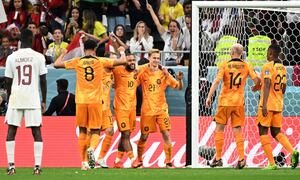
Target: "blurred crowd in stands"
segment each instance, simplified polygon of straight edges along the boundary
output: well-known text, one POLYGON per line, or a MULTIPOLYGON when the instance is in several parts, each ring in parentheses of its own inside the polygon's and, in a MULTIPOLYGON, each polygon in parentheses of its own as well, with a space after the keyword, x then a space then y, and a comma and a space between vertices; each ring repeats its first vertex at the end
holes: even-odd
POLYGON ((190 55, 191 11, 191 0, 1 0, 0 7, 4 7, 5 12, 0 14, 0 53, 0 66, 5 66, 5 62, 8 55, 20 47, 19 40, 20 30, 27 28, 31 30, 35 37, 32 46, 33 49, 45 55, 48 64, 51 65, 66 48, 69 52, 68 46, 74 41, 74 36, 80 33, 80 41, 84 41, 87 39, 93 39, 98 42, 97 53, 98 56, 103 56, 120 55, 117 50, 119 46, 123 46, 135 54, 138 64, 143 64, 147 62, 147 51, 153 48, 157 48, 162 50, 162 63, 173 66, 182 65, 188 65, 190 55))

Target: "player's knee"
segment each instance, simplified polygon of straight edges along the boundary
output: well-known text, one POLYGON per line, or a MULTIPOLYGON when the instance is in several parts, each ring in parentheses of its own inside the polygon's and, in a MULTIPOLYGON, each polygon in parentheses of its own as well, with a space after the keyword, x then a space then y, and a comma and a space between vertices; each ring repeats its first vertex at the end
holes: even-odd
POLYGON ((124 131, 121 133, 121 138, 124 139, 130 139, 130 131, 128 130, 124 131))
POLYGON ((17 127, 16 126, 12 126, 10 125, 8 129, 6 141, 14 141, 15 139, 16 134, 17 130, 17 127))
POLYGON ((170 141, 170 139, 169 132, 167 131, 163 131, 162 134, 164 141, 170 141))
POLYGON ((38 142, 42 142, 42 138, 40 128, 38 127, 33 127, 32 129, 32 133, 34 140, 34 141, 38 142))
POLYGON ((276 137, 280 132, 280 128, 272 127, 271 128, 271 134, 273 138, 277 138, 276 137))
POLYGON ((258 126, 259 130, 259 134, 260 136, 265 135, 269 134, 268 133, 268 127, 266 127, 262 126, 259 122, 258 126))

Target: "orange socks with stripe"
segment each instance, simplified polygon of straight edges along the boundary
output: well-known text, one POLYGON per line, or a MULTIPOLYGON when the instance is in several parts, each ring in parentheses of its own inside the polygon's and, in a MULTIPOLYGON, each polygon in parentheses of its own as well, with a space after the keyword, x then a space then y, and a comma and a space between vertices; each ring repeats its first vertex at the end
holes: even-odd
POLYGON ((113 136, 111 136, 107 134, 106 133, 104 140, 103 140, 101 149, 100 154, 98 160, 99 158, 99 160, 104 158, 110 147, 113 136))
POLYGON ((171 163, 172 153, 172 144, 166 144, 165 142, 164 146, 164 150, 166 158, 165 164, 166 163, 171 163))
POLYGON ((294 149, 290 143, 288 139, 284 134, 280 133, 279 132, 275 138, 290 154, 293 154, 294 149))
POLYGON ((222 155, 222 150, 224 142, 224 132, 220 132, 222 131, 218 132, 215 132, 215 138, 216 154, 216 160, 217 160, 221 159, 222 155))
POLYGON ((261 135, 260 138, 260 142, 261 140, 262 147, 265 153, 266 154, 269 161, 270 166, 271 165, 275 165, 275 163, 272 152, 272 149, 269 136, 267 135, 261 135))
POLYGON ((244 140, 241 132, 236 132, 235 134, 234 132, 235 139, 237 146, 237 148, 239 156, 239 161, 243 160, 244 158, 244 140))
POLYGON ((143 161, 142 155, 143 155, 145 147, 146 141, 143 141, 139 140, 138 143, 138 158, 137 156, 138 161, 143 161))

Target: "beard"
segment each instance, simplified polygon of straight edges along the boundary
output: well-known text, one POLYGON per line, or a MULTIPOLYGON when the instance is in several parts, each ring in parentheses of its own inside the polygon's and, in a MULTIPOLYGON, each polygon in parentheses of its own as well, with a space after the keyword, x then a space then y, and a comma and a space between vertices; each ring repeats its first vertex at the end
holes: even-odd
POLYGON ((126 65, 125 68, 127 71, 134 71, 135 69, 135 65, 129 66, 131 65, 126 65))

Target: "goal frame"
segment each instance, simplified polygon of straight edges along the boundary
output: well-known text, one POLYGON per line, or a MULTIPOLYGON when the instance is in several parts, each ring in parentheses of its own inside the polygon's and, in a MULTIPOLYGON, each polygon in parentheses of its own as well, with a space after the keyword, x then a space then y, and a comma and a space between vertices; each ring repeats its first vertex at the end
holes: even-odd
MULTIPOLYGON (((262 8, 300 8, 300 1, 192 1, 192 60, 192 64, 191 68, 192 76, 192 97, 199 97, 199 78, 193 78, 195 77, 199 77, 199 26, 200 28, 199 19, 199 9, 202 8, 262 8)), ((199 141, 200 143, 199 136, 199 98, 191 98, 192 102, 191 113, 191 122, 192 120, 191 132, 192 136, 191 137, 191 167, 196 168, 200 167, 198 162, 199 158, 198 153, 199 141)))

